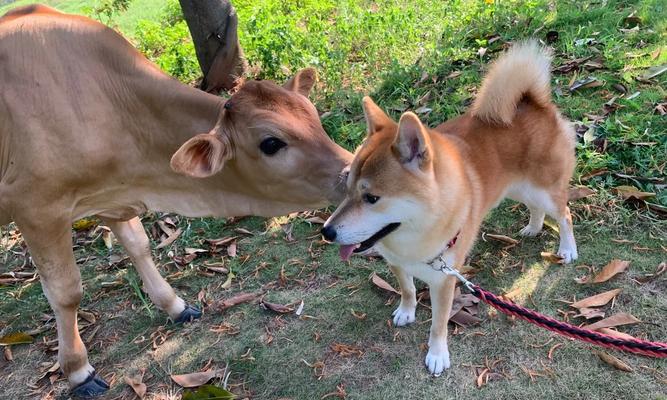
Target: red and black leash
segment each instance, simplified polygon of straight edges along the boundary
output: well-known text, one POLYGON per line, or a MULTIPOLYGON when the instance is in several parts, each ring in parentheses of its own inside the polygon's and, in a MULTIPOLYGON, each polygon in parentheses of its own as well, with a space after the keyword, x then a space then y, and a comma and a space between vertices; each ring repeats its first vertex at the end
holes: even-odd
POLYGON ((593 344, 609 348, 656 358, 667 358, 667 343, 646 341, 634 338, 620 338, 580 327, 549 317, 501 298, 490 292, 485 290, 469 281, 455 269, 449 266, 443 258, 439 257, 442 264, 438 269, 445 274, 454 276, 460 280, 466 288, 470 290, 472 294, 491 306, 506 314, 517 317, 528 322, 565 336, 593 344))
POLYGON ((646 341, 633 338, 620 338, 576 326, 541 314, 537 312, 518 305, 518 304, 506 301, 476 285, 472 284, 469 288, 474 296, 505 314, 511 315, 554 332, 574 339, 609 348, 656 358, 667 358, 667 343, 646 341))

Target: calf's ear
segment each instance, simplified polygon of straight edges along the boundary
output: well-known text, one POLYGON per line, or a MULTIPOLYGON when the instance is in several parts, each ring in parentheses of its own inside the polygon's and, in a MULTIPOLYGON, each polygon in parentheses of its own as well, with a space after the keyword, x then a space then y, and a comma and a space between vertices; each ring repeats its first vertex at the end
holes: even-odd
POLYGON ((297 72, 297 74, 282 85, 284 88, 293 91, 295 91, 308 98, 310 92, 315 84, 317 80, 317 74, 315 68, 306 68, 297 72))
POLYGON ((173 170, 178 173, 197 178, 202 178, 209 177, 216 174, 223 168, 225 161, 231 159, 233 154, 230 143, 218 134, 210 133, 206 133, 196 135, 183 144, 174 154, 171 159, 170 165, 173 170))

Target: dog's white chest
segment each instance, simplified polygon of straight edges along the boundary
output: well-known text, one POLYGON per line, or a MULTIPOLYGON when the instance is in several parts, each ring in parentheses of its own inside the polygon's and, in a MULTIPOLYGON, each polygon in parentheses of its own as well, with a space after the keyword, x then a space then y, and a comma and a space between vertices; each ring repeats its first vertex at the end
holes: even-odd
MULTIPOLYGON (((426 262, 411 262, 396 255, 381 246, 378 246, 378 250, 382 256, 386 259, 388 263, 402 270, 407 274, 416 278, 430 285, 433 283, 441 282, 447 275, 438 269, 441 263, 437 261, 430 265, 426 262)), ((443 253, 442 259, 450 266, 455 266, 455 254, 450 248, 443 253)))

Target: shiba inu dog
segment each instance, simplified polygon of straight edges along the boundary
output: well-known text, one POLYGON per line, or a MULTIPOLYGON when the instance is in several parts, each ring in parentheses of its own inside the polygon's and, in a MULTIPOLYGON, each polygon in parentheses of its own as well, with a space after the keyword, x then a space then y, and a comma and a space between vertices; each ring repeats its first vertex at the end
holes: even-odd
POLYGON ((373 247, 387 260, 400 285, 402 295, 400 305, 392 314, 396 327, 415 322, 416 297, 413 276, 429 284, 433 316, 425 364, 432 374, 438 375, 450 366, 447 338, 447 324, 453 301, 455 278, 440 271, 443 264, 460 268, 474 243, 483 217, 505 197, 524 203, 530 209, 530 221, 519 234, 532 237, 540 232, 546 214, 558 221, 560 232, 559 254, 568 263, 578 258, 567 197, 568 183, 575 165, 575 133, 550 100, 550 55, 533 41, 515 45, 492 65, 470 110, 465 114, 431 129, 424 126, 415 114, 406 112, 397 124, 366 96, 363 100, 363 109, 367 123, 367 137, 356 153, 347 178, 348 195, 323 226, 322 233, 326 239, 340 244, 340 256, 344 259, 373 247))

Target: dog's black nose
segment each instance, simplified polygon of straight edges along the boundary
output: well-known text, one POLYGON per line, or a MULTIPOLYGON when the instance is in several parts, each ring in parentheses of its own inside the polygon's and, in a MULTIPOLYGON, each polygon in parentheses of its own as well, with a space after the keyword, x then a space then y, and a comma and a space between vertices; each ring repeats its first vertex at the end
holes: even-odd
POLYGON ((321 231, 322 234, 326 240, 330 241, 334 241, 336 237, 336 230, 331 226, 327 226, 329 227, 324 227, 321 231))

